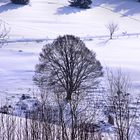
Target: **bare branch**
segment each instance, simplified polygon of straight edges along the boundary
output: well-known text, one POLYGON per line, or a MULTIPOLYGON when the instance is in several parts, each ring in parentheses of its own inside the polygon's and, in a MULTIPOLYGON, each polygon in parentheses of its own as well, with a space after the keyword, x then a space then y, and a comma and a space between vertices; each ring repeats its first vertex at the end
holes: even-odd
POLYGON ((8 39, 8 35, 10 31, 10 27, 8 27, 8 26, 4 21, 0 20, 0 45, 3 45, 6 41, 8 39))
POLYGON ((108 25, 106 25, 107 30, 108 29, 110 35, 110 39, 112 39, 113 36, 116 31, 120 29, 119 28, 118 24, 117 24, 113 22, 109 23, 108 25))

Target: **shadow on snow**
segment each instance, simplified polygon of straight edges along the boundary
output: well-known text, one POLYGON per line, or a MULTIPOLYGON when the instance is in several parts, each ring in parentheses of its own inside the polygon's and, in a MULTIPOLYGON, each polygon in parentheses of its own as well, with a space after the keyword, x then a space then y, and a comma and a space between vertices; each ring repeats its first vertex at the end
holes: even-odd
POLYGON ((139 0, 116 0, 118 1, 114 0, 95 0, 94 2, 93 0, 93 5, 92 5, 93 7, 98 6, 102 6, 102 4, 104 4, 113 5, 114 9, 114 10, 111 11, 115 12, 123 12, 123 15, 126 16, 130 16, 135 14, 139 14, 140 12, 140 2, 137 1, 139 0))
POLYGON ((87 10, 85 9, 81 9, 77 7, 65 6, 58 8, 56 14, 59 15, 65 15, 63 14, 67 15, 72 14, 79 12, 87 10))
POLYGON ((17 9, 23 7, 25 5, 20 5, 11 3, 7 3, 0 6, 0 13, 7 12, 8 11, 17 9))

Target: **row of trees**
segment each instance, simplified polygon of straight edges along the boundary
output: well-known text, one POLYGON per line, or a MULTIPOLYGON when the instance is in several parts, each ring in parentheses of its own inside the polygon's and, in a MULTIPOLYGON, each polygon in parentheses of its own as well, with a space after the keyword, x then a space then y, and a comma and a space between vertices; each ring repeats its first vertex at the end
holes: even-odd
MULTIPOLYGON (((40 120, 40 114, 37 112, 33 112, 35 113, 30 114, 30 116, 28 115, 27 114, 25 118, 13 116, 10 115, 0 114, 0 139, 3 140, 101 140, 101 134, 89 128, 90 126, 85 125, 84 122, 76 128, 72 128, 64 125, 67 122, 63 122, 63 119, 61 115, 60 116, 60 121, 58 124, 50 123, 50 117, 45 116, 45 120, 40 120)), ((42 112, 40 113, 44 113, 46 112, 42 112)), ((54 117, 56 116, 51 116, 54 117)))
MULTIPOLYGON (((86 9, 90 8, 91 3, 92 5, 92 0, 71 0, 69 1, 70 5, 70 6, 77 7, 84 9, 86 9)), ((27 4, 31 1, 29 0, 11 0, 12 3, 19 4, 27 4)))
MULTIPOLYGON (((41 107, 38 111, 30 112, 26 113, 25 118, 17 117, 9 115, 0 114, 0 139, 5 140, 56 140, 54 139, 61 140, 106 140, 104 139, 113 140, 127 140, 140 139, 135 137, 135 131, 137 131, 139 136, 139 130, 140 126, 135 127, 135 122, 137 118, 137 108, 131 107, 132 99, 128 92, 130 87, 128 80, 128 77, 124 76, 120 71, 115 75, 111 72, 107 72, 108 84, 108 92, 107 97, 105 100, 107 107, 109 115, 113 116, 114 120, 114 134, 109 134, 104 136, 100 130, 100 128, 96 122, 95 116, 97 115, 98 108, 91 113, 87 115, 88 106, 84 100, 84 107, 80 111, 76 109, 76 105, 79 105, 79 100, 71 101, 70 108, 68 109, 66 104, 62 104, 62 97, 56 95, 55 102, 56 106, 50 106, 49 101, 50 100, 49 95, 45 90, 41 95, 41 107)), ((138 102, 134 105, 138 108, 138 102)))
MULTIPOLYGON (((78 7, 81 8, 85 9, 90 8, 91 3, 92 5, 92 0, 70 0, 72 1, 68 1, 70 2, 70 6, 78 7)), ((19 4, 27 4, 31 1, 29 0, 11 0, 12 3, 19 4)))

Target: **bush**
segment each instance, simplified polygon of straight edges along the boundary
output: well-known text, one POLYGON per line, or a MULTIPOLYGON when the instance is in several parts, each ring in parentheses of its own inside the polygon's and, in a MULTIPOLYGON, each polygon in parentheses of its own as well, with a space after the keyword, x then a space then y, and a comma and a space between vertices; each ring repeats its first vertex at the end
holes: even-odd
POLYGON ((30 0, 11 0, 12 3, 17 4, 24 4, 24 5, 29 3, 30 0))
POLYGON ((8 42, 7 41, 10 30, 10 28, 8 24, 6 23, 4 22, 6 21, 0 20, 0 46, 1 48, 4 44, 4 43, 8 42))
POLYGON ((92 5, 92 0, 71 0, 70 2, 70 6, 78 7, 81 8, 85 9, 90 8, 91 3, 92 5))

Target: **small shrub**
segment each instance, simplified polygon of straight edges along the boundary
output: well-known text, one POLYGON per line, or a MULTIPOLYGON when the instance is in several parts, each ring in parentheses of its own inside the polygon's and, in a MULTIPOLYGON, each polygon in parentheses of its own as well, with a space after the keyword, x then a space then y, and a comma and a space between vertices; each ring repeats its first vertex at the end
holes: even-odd
POLYGON ((30 99, 31 98, 30 95, 21 94, 23 95, 21 96, 20 100, 30 99))
POLYGON ((70 6, 78 7, 81 8, 86 9, 90 8, 90 6, 92 3, 92 1, 90 0, 71 0, 70 2, 70 6))
POLYGON ((24 4, 22 5, 28 4, 30 0, 11 0, 12 3, 17 4, 24 4))
POLYGON ((11 105, 8 106, 6 105, 2 106, 0 109, 0 113, 7 114, 11 113, 10 112, 11 107, 12 109, 11 105))
POLYGON ((0 20, 0 47, 5 44, 8 38, 8 35, 10 31, 10 28, 6 22, 2 20, 0 20))
POLYGON ((113 36, 116 31, 118 31, 119 27, 118 24, 117 24, 113 22, 112 22, 107 25, 106 26, 106 27, 109 32, 110 39, 113 39, 113 36))

